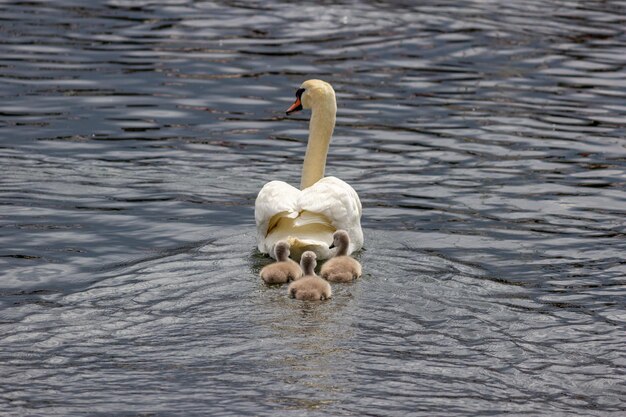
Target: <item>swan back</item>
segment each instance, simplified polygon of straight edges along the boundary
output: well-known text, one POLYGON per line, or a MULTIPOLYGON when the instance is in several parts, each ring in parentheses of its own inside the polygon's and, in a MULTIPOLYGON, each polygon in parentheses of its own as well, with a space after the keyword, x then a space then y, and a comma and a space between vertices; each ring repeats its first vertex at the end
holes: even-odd
POLYGON ((277 242, 284 240, 290 244, 290 256, 295 260, 299 260, 303 252, 310 250, 315 252, 318 259, 328 259, 331 255, 329 248, 333 241, 333 232, 342 229, 348 232, 350 241, 348 254, 361 249, 363 242, 363 235, 360 222, 362 206, 356 191, 348 184, 338 178, 330 176, 320 180, 312 186, 301 191, 283 181, 271 181, 261 189, 255 203, 255 213, 257 228, 258 251, 275 256, 273 249, 277 242))
MULTIPOLYGON (((299 279, 296 280, 291 283, 288 288, 288 293, 290 297, 300 300, 318 301, 328 299, 332 297, 332 289, 328 281, 325 280, 314 274, 314 271, 313 274, 308 274, 299 279)), ((303 259, 307 257, 304 254, 303 259)))

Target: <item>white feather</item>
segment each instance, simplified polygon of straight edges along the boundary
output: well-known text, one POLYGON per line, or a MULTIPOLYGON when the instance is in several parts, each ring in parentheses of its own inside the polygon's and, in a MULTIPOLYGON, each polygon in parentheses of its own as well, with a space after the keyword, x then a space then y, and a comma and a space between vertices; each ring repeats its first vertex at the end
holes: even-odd
POLYGON ((275 243, 280 240, 287 240, 291 246, 292 257, 296 259, 306 250, 313 250, 320 259, 327 259, 331 254, 329 248, 333 240, 332 234, 339 229, 347 230, 351 241, 349 253, 360 249, 364 241, 360 223, 362 207, 359 197, 352 187, 336 177, 326 177, 302 191, 282 181, 273 181, 266 184, 259 193, 255 205, 255 216, 257 224, 258 251, 272 254, 275 243))

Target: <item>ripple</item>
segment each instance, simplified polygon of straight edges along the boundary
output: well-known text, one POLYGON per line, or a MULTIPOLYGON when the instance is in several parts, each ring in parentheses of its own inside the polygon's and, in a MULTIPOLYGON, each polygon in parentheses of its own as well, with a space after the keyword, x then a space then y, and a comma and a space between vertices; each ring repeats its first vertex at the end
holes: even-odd
POLYGON ((624 2, 615 1, 577 4, 528 0, 503 4, 471 1, 412 4, 353 2, 350 6, 306 4, 114 0, 93 4, 64 0, 51 7, 41 2, 7 2, 1 14, 0 63, 5 99, 0 106, 1 143, 0 220, 0 356, 5 384, 0 389, 0 415, 146 414, 189 415, 442 415, 504 414, 605 416, 623 414, 624 249, 625 160, 624 2), (288 299, 284 288, 264 287, 257 273, 269 260, 255 252, 253 201, 263 183, 278 178, 297 184, 307 134, 308 115, 283 116, 297 86, 306 78, 325 78, 335 86, 340 111, 326 171, 347 181, 361 194, 366 247, 359 255, 366 275, 351 285, 335 285, 332 301, 313 305, 288 299))

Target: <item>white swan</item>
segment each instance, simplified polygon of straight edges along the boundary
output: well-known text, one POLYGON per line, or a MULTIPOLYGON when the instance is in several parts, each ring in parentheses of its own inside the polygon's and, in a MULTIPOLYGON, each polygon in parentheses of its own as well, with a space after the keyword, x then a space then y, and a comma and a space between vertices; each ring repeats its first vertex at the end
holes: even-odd
POLYGON ((361 248, 363 243, 363 235, 360 223, 362 207, 359 197, 352 187, 336 177, 324 177, 327 154, 336 119, 336 102, 335 93, 331 85, 321 80, 308 80, 303 83, 296 93, 296 102, 287 110, 287 114, 304 109, 311 109, 308 144, 303 165, 300 190, 282 181, 271 181, 262 188, 257 197, 255 204, 255 214, 259 252, 273 254, 273 246, 280 240, 285 240, 290 244, 292 257, 298 260, 304 251, 313 251, 319 259, 328 259, 331 255, 329 248, 333 241, 333 233, 340 228, 346 230, 350 238, 349 254, 361 248))

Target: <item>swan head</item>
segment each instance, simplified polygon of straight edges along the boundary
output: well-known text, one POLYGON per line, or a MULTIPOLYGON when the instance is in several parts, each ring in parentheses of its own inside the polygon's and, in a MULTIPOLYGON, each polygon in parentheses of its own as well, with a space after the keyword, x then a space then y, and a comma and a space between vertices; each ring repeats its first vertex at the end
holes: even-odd
POLYGON ((304 82, 296 92, 296 99, 286 112, 287 115, 305 109, 311 109, 314 111, 319 108, 322 109, 329 109, 336 113, 336 101, 335 92, 332 86, 328 83, 324 81, 315 79, 311 79, 304 82))
POLYGON ((317 264, 317 258, 314 252, 310 251, 305 251, 302 255, 300 262, 301 268, 305 275, 315 275, 314 270, 317 264))
POLYGON ((344 230, 337 230, 333 235, 333 242, 330 248, 337 247, 337 256, 343 256, 347 254, 350 242, 349 234, 344 230))
POLYGON ((284 241, 280 241, 275 244, 274 249, 275 259, 278 261, 287 261, 290 254, 290 246, 288 242, 284 241))

